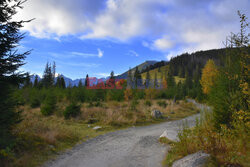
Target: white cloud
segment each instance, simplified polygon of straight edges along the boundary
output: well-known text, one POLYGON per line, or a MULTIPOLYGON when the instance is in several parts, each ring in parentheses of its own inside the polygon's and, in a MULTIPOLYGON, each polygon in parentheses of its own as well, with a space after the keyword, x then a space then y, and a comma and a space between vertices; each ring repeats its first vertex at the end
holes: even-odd
MULTIPOLYGON (((79 36, 83 39, 104 39, 126 41, 135 37, 139 37, 145 40, 142 45, 146 47, 164 52, 176 46, 183 45, 178 49, 183 52, 187 51, 191 52, 199 49, 208 49, 222 47, 222 42, 230 32, 235 32, 239 27, 236 10, 241 10, 249 17, 250 11, 248 8, 250 5, 250 0, 213 0, 209 1, 205 0, 117 0, 97 0, 93 1, 87 0, 74 0, 74 4, 71 0, 60 0, 59 4, 57 0, 29 0, 24 4, 24 9, 20 11, 15 19, 30 19, 34 17, 37 19, 29 23, 25 24, 24 30, 29 31, 31 35, 41 38, 51 38, 59 40, 61 36, 68 35, 75 35, 79 36)), ((98 56, 102 58, 103 52, 98 49, 98 56)))
POLYGON ((138 57, 140 55, 138 53, 133 50, 130 50, 128 53, 128 55, 138 57))
POLYGON ((153 47, 159 50, 160 50, 164 51, 173 47, 174 46, 173 42, 172 42, 169 40, 165 38, 161 38, 156 40, 153 42, 153 47))
POLYGON ((71 55, 75 56, 79 56, 84 58, 93 57, 99 57, 99 58, 103 57, 103 53, 105 53, 100 49, 98 47, 97 52, 99 53, 95 54, 93 53, 89 53, 75 52, 71 52, 71 55))
POLYGON ((93 75, 96 75, 98 77, 105 77, 103 78, 110 76, 110 73, 96 73, 93 75))
POLYGON ((98 52, 97 56, 100 58, 103 57, 104 52, 98 48, 98 52))

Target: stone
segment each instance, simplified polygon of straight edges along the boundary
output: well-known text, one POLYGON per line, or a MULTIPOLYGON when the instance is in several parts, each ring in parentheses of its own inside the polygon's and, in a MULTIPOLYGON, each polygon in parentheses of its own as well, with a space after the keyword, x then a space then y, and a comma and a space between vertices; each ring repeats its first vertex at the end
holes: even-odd
POLYGON ((101 126, 96 126, 92 129, 94 130, 98 130, 102 128, 101 126))
POLYGON ((165 130, 162 134, 161 136, 160 134, 160 138, 165 137, 167 138, 167 131, 165 130))
POLYGON ((206 163, 210 156, 210 155, 205 153, 201 151, 195 153, 184 157, 184 158, 178 160, 173 163, 172 167, 203 167, 206 163))
POLYGON ((162 113, 158 110, 154 110, 151 112, 151 116, 158 119, 159 118, 163 118, 162 113))

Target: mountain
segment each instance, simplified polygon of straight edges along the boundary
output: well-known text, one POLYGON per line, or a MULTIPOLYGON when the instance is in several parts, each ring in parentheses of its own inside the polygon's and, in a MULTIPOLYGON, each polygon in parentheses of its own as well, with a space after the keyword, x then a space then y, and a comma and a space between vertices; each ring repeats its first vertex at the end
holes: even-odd
MULTIPOLYGON (((137 67, 138 67, 138 69, 140 72, 144 70, 148 67, 157 63, 157 61, 145 61, 145 62, 135 67, 131 69, 132 74, 135 72, 136 68, 137 67)), ((128 73, 128 71, 125 72, 115 77, 117 79, 127 79, 128 73)))

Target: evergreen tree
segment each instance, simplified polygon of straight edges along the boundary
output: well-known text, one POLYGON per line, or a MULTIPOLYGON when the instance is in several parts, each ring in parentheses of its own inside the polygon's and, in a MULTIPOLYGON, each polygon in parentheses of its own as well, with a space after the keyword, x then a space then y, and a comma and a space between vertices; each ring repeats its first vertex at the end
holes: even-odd
POLYGON ((226 125, 230 128, 232 128, 232 122, 238 122, 244 123, 249 122, 249 118, 247 116, 249 113, 249 98, 250 94, 249 87, 250 78, 249 71, 249 60, 250 58, 248 49, 250 45, 249 40, 250 34, 246 34, 246 31, 249 26, 246 20, 246 15, 239 13, 241 27, 240 32, 236 34, 232 33, 226 40, 227 53, 227 58, 226 62, 225 67, 220 69, 216 81, 209 94, 209 99, 210 103, 213 107, 215 127, 220 129, 222 124, 226 125))
POLYGON ((167 89, 173 88, 175 85, 175 80, 173 76, 170 71, 169 71, 166 77, 167 79, 166 78, 167 84, 167 89))
POLYGON ((111 71, 110 77, 109 81, 110 80, 112 86, 114 87, 115 85, 115 80, 114 71, 111 71))
POLYGON ((81 78, 78 84, 78 87, 81 88, 83 86, 81 78))
POLYGON ((185 76, 185 84, 187 89, 192 89, 192 85, 193 87, 192 83, 193 84, 192 79, 192 78, 187 70, 186 69, 185 76))
POLYGON ((21 1, 5 0, 1 0, 0 3, 0 150, 8 147, 12 140, 11 136, 11 130, 14 124, 16 124, 19 120, 19 114, 14 110, 17 104, 12 97, 13 91, 12 87, 17 86, 23 81, 25 74, 16 71, 24 64, 24 60, 26 56, 30 52, 20 53, 17 51, 17 47, 20 40, 24 38, 24 34, 20 33, 20 29, 26 21, 13 21, 12 18, 17 12, 17 9, 21 8, 22 3, 21 1))
POLYGON ((150 76, 149 71, 146 72, 146 77, 145 86, 147 89, 150 85, 150 76))
POLYGON ((89 83, 89 77, 87 73, 85 80, 85 87, 89 87, 90 86, 89 83))
POLYGON ((128 80, 127 83, 127 84, 129 88, 133 88, 133 80, 131 68, 129 68, 127 80, 128 80))
POLYGON ((39 84, 38 78, 38 74, 37 76, 36 74, 34 83, 33 87, 38 88, 39 84))
POLYGON ((66 89, 66 85, 65 81, 63 77, 61 77, 60 85, 62 85, 60 87, 64 89, 65 87, 66 89))
POLYGON ((136 89, 137 87, 142 85, 142 80, 141 75, 138 69, 138 68, 137 66, 134 74, 134 79, 135 83, 134 81, 135 87, 136 89))
POLYGON ((50 64, 47 62, 44 72, 42 82, 44 87, 48 88, 49 87, 53 86, 54 80, 53 74, 52 71, 51 64, 50 64))
POLYGON ((60 88, 61 86, 61 76, 58 76, 56 80, 56 82, 55 86, 60 88))
POLYGON ((54 60, 52 69, 52 73, 53 77, 52 75, 53 81, 53 85, 54 85, 56 73, 56 64, 54 60))
POLYGON ((157 73, 155 73, 154 80, 154 88, 158 88, 157 73))
POLYGON ((24 87, 32 87, 32 83, 30 79, 30 76, 27 72, 26 78, 25 76, 24 87))

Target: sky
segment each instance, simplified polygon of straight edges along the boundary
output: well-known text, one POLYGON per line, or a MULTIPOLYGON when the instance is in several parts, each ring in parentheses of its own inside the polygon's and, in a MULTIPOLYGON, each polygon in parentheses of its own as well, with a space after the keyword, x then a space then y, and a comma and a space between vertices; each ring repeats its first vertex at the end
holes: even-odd
POLYGON ((20 69, 34 74, 42 75, 47 62, 56 62, 57 72, 73 79, 83 78, 88 74, 99 78, 108 76, 112 70, 117 74, 121 74, 130 68, 149 60, 169 60, 173 57, 186 52, 191 53, 196 51, 220 48, 224 47, 223 42, 230 32, 239 32, 239 18, 237 14, 238 9, 248 17, 250 16, 250 0, 28 0, 18 12, 13 19, 16 20, 27 20, 35 18, 32 22, 25 24, 21 31, 26 33, 26 37, 20 42, 19 51, 26 51, 32 49, 31 53, 26 59, 26 64, 20 69))

